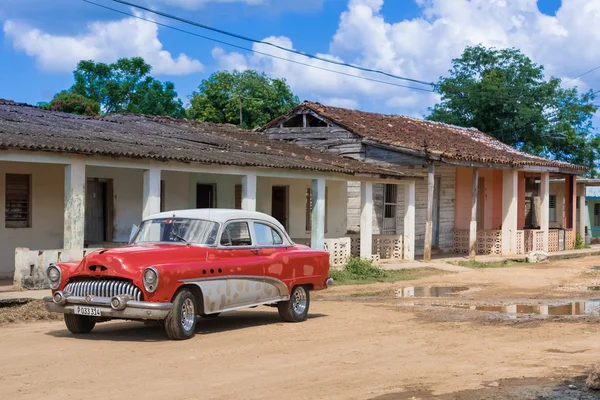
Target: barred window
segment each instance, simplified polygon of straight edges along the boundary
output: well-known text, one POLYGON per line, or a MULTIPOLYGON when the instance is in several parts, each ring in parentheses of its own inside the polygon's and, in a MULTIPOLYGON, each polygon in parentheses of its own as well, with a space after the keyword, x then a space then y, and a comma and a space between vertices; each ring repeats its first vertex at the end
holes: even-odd
POLYGON ((549 218, 550 222, 557 222, 556 207, 556 195, 550 195, 549 198, 549 218))
POLYGON ((21 174, 6 174, 5 192, 5 228, 26 228, 31 227, 31 175, 21 174))

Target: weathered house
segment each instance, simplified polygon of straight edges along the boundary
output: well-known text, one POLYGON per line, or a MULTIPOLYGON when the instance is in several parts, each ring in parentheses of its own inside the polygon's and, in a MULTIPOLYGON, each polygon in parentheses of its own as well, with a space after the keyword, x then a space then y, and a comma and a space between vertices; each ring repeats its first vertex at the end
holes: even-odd
MULTIPOLYGON (((517 150, 475 129, 469 129, 401 116, 380 114, 327 106, 318 103, 304 102, 291 112, 272 121, 262 130, 268 137, 291 142, 322 151, 351 158, 382 167, 395 167, 407 173, 417 173, 427 178, 416 183, 416 251, 429 258, 433 249, 445 252, 480 254, 518 254, 536 249, 550 251, 573 248, 577 215, 576 210, 584 195, 577 191, 576 176, 587 172, 584 167, 534 156, 517 150)), ((403 233, 403 214, 397 211, 404 208, 404 188, 393 184, 376 184, 374 188, 373 232, 391 240, 403 233)), ((348 230, 350 234, 359 229, 359 186, 348 184, 348 230)))
MULTIPOLYGON (((238 208, 266 212, 281 221, 295 241, 310 243, 315 248, 329 250, 335 263, 343 261, 350 251, 349 239, 345 238, 347 227, 346 208, 337 206, 346 203, 348 181, 357 181, 363 189, 362 212, 367 219, 372 211, 371 190, 373 184, 388 182, 407 187, 407 204, 414 204, 415 177, 410 171, 404 172, 269 139, 263 135, 241 130, 231 125, 221 125, 166 118, 126 115, 116 115, 94 118, 61 113, 9 102, 0 102, 0 208, 0 277, 14 277, 16 284, 31 287, 44 285, 45 268, 51 262, 79 259, 88 249, 128 243, 132 224, 138 224, 143 217, 165 210, 192 208, 238 208)), ((406 236, 405 249, 399 249, 399 255, 408 259, 413 258, 414 206, 403 211, 406 236)), ((371 230, 360 231, 364 252, 371 254, 371 230)))

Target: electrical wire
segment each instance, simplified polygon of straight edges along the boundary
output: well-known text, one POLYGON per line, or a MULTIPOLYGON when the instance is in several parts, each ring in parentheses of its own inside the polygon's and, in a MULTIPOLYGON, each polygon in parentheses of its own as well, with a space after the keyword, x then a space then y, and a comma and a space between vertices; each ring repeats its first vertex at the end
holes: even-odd
POLYGON ((204 29, 205 29, 242 40, 254 43, 267 45, 281 50, 328 63, 372 73, 384 75, 393 78, 433 87, 435 84, 432 82, 427 82, 411 78, 403 77, 382 71, 359 66, 333 60, 292 49, 269 42, 255 39, 213 27, 173 15, 122 0, 112 0, 112 1, 135 8, 149 12, 170 19, 175 20, 204 29))
POLYGON ((155 21, 110 7, 88 0, 80 0, 86 3, 93 5, 122 14, 131 17, 151 23, 180 32, 228 46, 261 55, 316 69, 362 80, 398 87, 421 91, 433 93, 433 90, 395 83, 381 80, 347 73, 298 61, 289 59, 249 48, 237 45, 213 38, 182 29, 155 21))
POLYGON ((592 69, 577 76, 566 81, 563 83, 568 83, 576 79, 588 74, 597 70, 600 69, 600 66, 599 66, 592 69))

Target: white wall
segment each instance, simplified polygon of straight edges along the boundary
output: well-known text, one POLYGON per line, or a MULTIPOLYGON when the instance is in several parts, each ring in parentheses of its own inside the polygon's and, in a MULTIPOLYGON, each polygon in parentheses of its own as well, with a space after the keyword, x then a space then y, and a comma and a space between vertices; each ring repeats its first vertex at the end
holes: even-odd
MULTIPOLYGON (((161 178, 164 182, 164 190, 165 194, 164 198, 165 202, 164 206, 164 210, 167 211, 187 209, 193 206, 190 202, 190 191, 191 193, 190 178, 191 174, 183 172, 163 171, 161 173, 161 178)), ((194 196, 195 194, 195 188, 194 190, 194 196)))
POLYGON ((212 174, 199 174, 191 173, 189 177, 189 208, 196 208, 196 184, 212 184, 216 185, 216 208, 229 208, 233 209, 235 206, 235 184, 241 184, 241 176, 212 174))
POLYGON ((14 271, 15 247, 26 247, 34 249, 63 248, 63 241, 64 179, 64 166, 29 163, 0 162, 0 277, 12 277, 14 271), (7 173, 31 174, 31 228, 5 228, 5 178, 7 173))
POLYGON ((556 182, 550 182, 550 195, 556 195, 556 222, 550 222, 550 228, 561 228, 564 226, 564 222, 565 198, 565 181, 558 181, 556 182))

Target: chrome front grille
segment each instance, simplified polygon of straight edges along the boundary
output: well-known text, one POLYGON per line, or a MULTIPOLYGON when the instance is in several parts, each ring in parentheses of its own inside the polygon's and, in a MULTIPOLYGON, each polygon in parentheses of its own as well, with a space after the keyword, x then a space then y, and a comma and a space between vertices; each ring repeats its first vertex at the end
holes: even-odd
POLYGON ((68 283, 63 291, 70 293, 71 295, 83 297, 89 295, 93 296, 110 298, 119 295, 128 295, 135 300, 141 301, 142 295, 141 290, 131 283, 123 281, 113 280, 87 280, 68 283))

